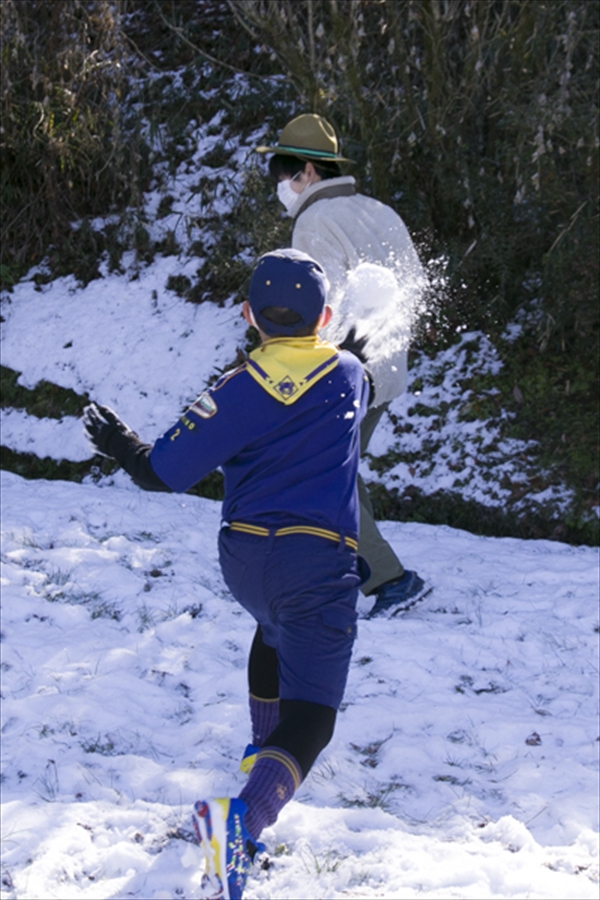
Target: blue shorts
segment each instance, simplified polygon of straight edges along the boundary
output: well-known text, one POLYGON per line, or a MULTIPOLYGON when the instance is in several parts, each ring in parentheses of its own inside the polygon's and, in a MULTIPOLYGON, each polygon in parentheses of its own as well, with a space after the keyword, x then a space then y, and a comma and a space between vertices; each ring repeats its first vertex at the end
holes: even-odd
POLYGON ((280 699, 309 701, 338 709, 343 696, 356 632, 358 586, 361 581, 356 553, 347 547, 319 537, 297 534, 269 538, 232 531, 224 526, 219 536, 219 555, 224 578, 233 595, 261 626, 264 643, 276 649, 279 663, 280 699))

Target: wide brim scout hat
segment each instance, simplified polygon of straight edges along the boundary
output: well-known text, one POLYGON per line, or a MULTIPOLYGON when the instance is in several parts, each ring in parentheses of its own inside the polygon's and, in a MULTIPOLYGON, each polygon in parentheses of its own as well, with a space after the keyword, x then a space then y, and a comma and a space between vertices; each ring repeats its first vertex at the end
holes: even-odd
POLYGON ((324 271, 320 264, 303 252, 289 247, 267 253, 260 257, 251 278, 249 289, 249 303, 257 323, 264 332, 270 335, 292 335, 300 328, 315 323, 322 311, 327 300, 328 282, 324 271), (271 306, 284 307, 296 313, 300 320, 292 325, 277 325, 263 318, 262 311, 271 306))
POLYGON ((255 149, 257 153, 271 153, 280 155, 298 157, 307 161, 328 162, 354 162, 340 155, 338 151, 338 141, 334 128, 322 117, 315 114, 303 114, 290 121, 282 131, 277 145, 272 147, 260 146, 255 149))

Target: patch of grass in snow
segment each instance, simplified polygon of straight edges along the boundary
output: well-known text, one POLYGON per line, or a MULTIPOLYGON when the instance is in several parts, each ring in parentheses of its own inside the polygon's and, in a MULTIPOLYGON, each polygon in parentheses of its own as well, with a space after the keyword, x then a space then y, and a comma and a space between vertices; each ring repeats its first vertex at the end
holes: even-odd
MULTIPOLYGON (((80 286, 86 286, 89 282, 102 277, 99 266, 102 259, 107 262, 109 272, 121 272, 121 258, 124 251, 130 247, 141 257, 148 244, 148 234, 141 225, 140 219, 141 213, 130 211, 124 214, 121 223, 107 222, 100 228, 93 226, 87 218, 83 218, 76 226, 65 230, 61 241, 49 248, 48 254, 44 259, 43 269, 35 274, 33 280, 39 286, 47 284, 56 278, 73 275, 80 286)), ((152 254, 144 261, 151 261, 152 254)))
POLYGON ((30 389, 17 384, 21 373, 5 366, 0 366, 0 407, 5 408, 19 408, 34 416, 60 419, 64 416, 81 416, 84 408, 90 402, 89 395, 85 394, 81 395, 70 389, 61 387, 45 380, 38 382, 34 388, 30 389))
POLYGON ((444 761, 447 766, 451 768, 463 769, 471 766, 468 760, 461 759, 453 757, 454 756, 447 755, 444 761))
POLYGON ((39 797, 46 802, 55 802, 60 790, 58 775, 58 770, 55 761, 50 759, 47 763, 43 774, 35 780, 34 785, 39 786, 35 790, 39 797))
POLYGON ((132 540, 141 542, 145 542, 160 543, 162 538, 149 532, 145 531, 140 531, 132 535, 132 540))
POLYGON ((447 783, 453 786, 459 786, 463 787, 468 785, 472 783, 470 778, 461 779, 453 775, 447 774, 439 775, 433 776, 433 781, 447 783))
MULTIPOLYGON (((33 536, 30 531, 24 531, 22 532, 12 532, 7 535, 7 537, 18 545, 34 549, 46 549, 39 540, 39 538, 33 536)), ((20 560, 20 564, 27 568, 28 564, 27 561, 20 560)))
POLYGON ((76 462, 65 460, 58 461, 49 457, 41 458, 32 453, 17 452, 3 445, 0 448, 0 468, 15 473, 26 479, 34 479, 61 480, 79 483, 87 476, 91 476, 97 479, 103 475, 108 475, 116 470, 115 463, 99 456, 90 461, 76 462))
POLYGON ((72 574, 70 570, 57 569, 50 572, 46 576, 46 585, 55 585, 61 587, 67 585, 69 582, 72 574))
POLYGON ((429 494, 411 485, 403 489, 387 488, 376 482, 370 482, 368 486, 376 518, 380 520, 420 522, 433 525, 445 525, 485 536, 559 540, 568 543, 597 545, 599 540, 598 523, 592 521, 580 522, 558 516, 554 507, 514 510, 498 506, 488 506, 471 499, 465 499, 456 491, 439 490, 429 494))
POLYGON ((356 790, 354 796, 339 795, 341 805, 346 808, 380 808, 385 811, 390 811, 392 804, 392 798, 395 793, 399 791, 405 791, 409 792, 413 789, 409 785, 400 780, 395 779, 385 784, 378 784, 372 788, 363 787, 356 790))
POLYGON ((105 756, 111 756, 116 755, 115 742, 109 735, 105 735, 104 740, 100 734, 95 739, 82 742, 81 747, 85 753, 96 753, 105 756))
POLYGON ((83 606, 87 608, 92 619, 105 618, 120 621, 123 614, 115 602, 103 599, 101 593, 95 590, 82 590, 70 585, 71 573, 60 569, 47 574, 45 582, 45 597, 48 602, 83 606))
POLYGON ((54 734, 55 730, 50 726, 44 723, 39 730, 39 738, 45 738, 54 734))
POLYGON ((121 620, 122 614, 121 610, 117 606, 117 605, 109 601, 99 601, 98 603, 93 605, 91 611, 91 619, 106 618, 119 622, 121 620))
MULTIPOLYGON (((14 473, 31 480, 40 479, 69 481, 80 483, 88 477, 96 481, 117 471, 119 467, 114 461, 100 456, 94 456, 89 461, 75 462, 64 460, 58 461, 49 457, 41 458, 32 453, 17 452, 3 445, 0 448, 0 468, 14 473)), ((207 476, 186 493, 212 500, 222 500, 224 495, 222 472, 215 471, 207 476)))
POLYGON ((156 610, 150 609, 144 602, 136 611, 138 619, 138 630, 140 633, 150 629, 156 624, 157 618, 156 610))
POLYGON ((327 758, 322 762, 318 760, 311 772, 311 778, 315 781, 323 783, 334 781, 337 776, 337 771, 329 760, 327 758))
POLYGON ((311 875, 314 871, 318 875, 337 872, 347 857, 341 855, 331 850, 319 855, 315 854, 310 847, 306 847, 306 851, 299 854, 306 871, 311 875))
POLYGON ((203 610, 203 604, 199 602, 195 602, 187 605, 182 608, 181 613, 186 613, 193 619, 197 618, 201 614, 203 610))
POLYGON ((389 735, 388 737, 378 741, 373 741, 365 746, 361 746, 354 743, 350 743, 350 747, 365 758, 361 760, 361 764, 370 768, 376 768, 379 762, 378 757, 379 751, 384 744, 391 739, 392 735, 389 735))
POLYGON ((189 298, 192 286, 191 280, 185 275, 170 275, 167 280, 166 285, 166 289, 172 291, 180 297, 187 299, 189 298))
POLYGON ((189 704, 184 704, 178 708, 170 717, 180 725, 184 725, 191 721, 195 709, 189 704))

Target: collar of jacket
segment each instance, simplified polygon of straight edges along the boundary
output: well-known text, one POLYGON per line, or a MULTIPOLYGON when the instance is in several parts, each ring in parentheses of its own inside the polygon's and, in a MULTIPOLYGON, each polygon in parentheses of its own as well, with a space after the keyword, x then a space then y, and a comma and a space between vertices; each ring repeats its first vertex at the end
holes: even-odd
POLYGON ((264 342, 260 347, 251 352, 246 363, 246 370, 261 387, 281 403, 288 405, 293 403, 338 364, 339 358, 337 347, 315 335, 300 338, 277 337, 264 342))
POLYGON ((295 219, 310 206, 319 200, 345 196, 351 196, 356 194, 356 184, 354 176, 343 176, 335 178, 322 180, 308 186, 298 197, 298 199, 291 208, 289 212, 290 216, 295 219))

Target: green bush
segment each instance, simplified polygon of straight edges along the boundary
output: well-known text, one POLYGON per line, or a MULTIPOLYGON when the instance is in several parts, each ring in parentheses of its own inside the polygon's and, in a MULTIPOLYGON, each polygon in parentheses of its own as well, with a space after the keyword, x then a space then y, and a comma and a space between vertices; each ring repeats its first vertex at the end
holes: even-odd
POLYGON ((4 286, 39 259, 52 244, 58 257, 66 245, 77 245, 80 235, 70 232, 71 223, 84 217, 103 214, 138 200, 142 158, 135 123, 127 121, 123 113, 128 81, 120 17, 122 2, 65 0, 58 3, 41 0, 4 0, 0 6, 1 64, 0 217, 2 221, 0 239, 4 286))

